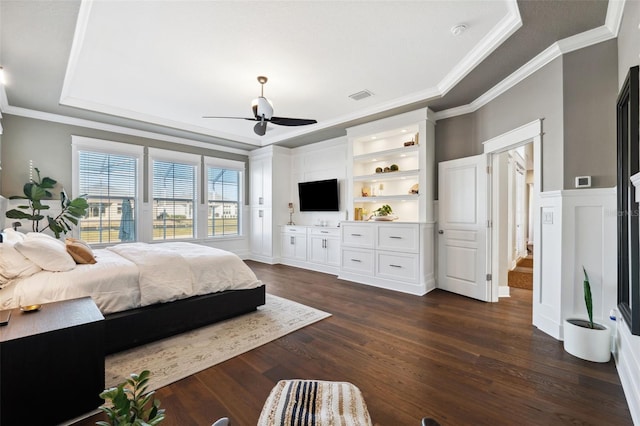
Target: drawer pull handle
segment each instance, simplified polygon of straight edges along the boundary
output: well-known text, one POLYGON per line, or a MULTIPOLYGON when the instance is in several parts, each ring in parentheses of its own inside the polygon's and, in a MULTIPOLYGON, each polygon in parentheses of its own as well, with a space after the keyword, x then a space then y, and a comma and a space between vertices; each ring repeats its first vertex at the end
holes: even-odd
POLYGON ((358 237, 362 236, 363 235, 359 234, 352 233, 351 236, 358 237))
POLYGON ((321 231, 321 233, 327 234, 330 232, 328 231, 321 231))
POLYGON ((402 239, 402 237, 398 236, 391 236, 388 238, 395 239, 402 239))
POLYGON ((352 257, 351 261, 354 262, 362 263, 361 262, 361 260, 357 259, 353 259, 352 257))
POLYGON ((400 265, 391 264, 388 266, 395 268, 402 268, 402 266, 400 265))

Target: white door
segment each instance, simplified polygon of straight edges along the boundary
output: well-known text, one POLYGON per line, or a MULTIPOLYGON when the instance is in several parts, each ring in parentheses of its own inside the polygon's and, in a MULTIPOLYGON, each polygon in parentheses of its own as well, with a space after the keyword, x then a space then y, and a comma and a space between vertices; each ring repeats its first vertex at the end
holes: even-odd
POLYGON ((488 262, 487 253, 487 159, 486 154, 439 163, 439 181, 438 270, 438 288, 480 300, 489 301, 491 293, 491 283, 487 279, 488 262))

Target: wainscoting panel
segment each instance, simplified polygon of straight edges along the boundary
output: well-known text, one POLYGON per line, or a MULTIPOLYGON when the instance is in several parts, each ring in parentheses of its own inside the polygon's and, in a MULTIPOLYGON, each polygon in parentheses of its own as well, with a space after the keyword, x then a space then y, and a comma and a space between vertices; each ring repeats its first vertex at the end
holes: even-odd
POLYGON ((562 307, 563 319, 571 317, 587 317, 584 299, 583 283, 584 279, 583 266, 585 267, 589 276, 593 296, 594 320, 615 327, 615 323, 609 320, 609 311, 617 307, 617 250, 616 193, 615 189, 585 189, 563 191, 563 274, 563 302, 562 307))
POLYGON ((562 197, 559 191, 541 193, 539 215, 540 219, 538 237, 533 237, 536 241, 534 248, 534 258, 538 260, 534 261, 533 313, 533 324, 540 329, 555 338, 560 339, 561 321, 562 257, 562 197))

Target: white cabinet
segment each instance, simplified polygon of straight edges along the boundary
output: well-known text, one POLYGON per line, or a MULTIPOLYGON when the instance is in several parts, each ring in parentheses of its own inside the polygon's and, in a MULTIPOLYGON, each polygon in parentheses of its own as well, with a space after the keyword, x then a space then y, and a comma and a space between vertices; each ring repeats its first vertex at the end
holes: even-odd
POLYGON ((363 215, 364 221, 378 208, 386 204, 390 205, 399 221, 410 222, 426 222, 433 221, 433 207, 435 168, 435 136, 433 112, 428 109, 422 109, 347 129, 349 154, 348 167, 349 182, 347 186, 350 216, 358 221, 358 216, 363 215))
POLYGON ((292 266, 338 275, 340 264, 340 258, 341 254, 340 249, 340 228, 332 227, 302 226, 290 225, 282 226, 281 237, 281 263, 292 266))
POLYGON ((252 150, 249 155, 250 183, 250 194, 249 198, 251 214, 250 244, 251 252, 251 259, 271 264, 276 263, 282 246, 280 242, 280 233, 278 229, 279 224, 286 223, 288 217, 289 187, 290 154, 288 149, 274 146, 252 150))
POLYGON ((418 295, 422 295, 435 288, 435 279, 433 255, 434 243, 434 223, 411 223, 357 222, 342 222, 341 270, 338 278, 418 295))
POLYGON ((273 256, 271 216, 271 209, 258 207, 256 208, 251 208, 251 220, 250 241, 251 253, 270 258, 273 256))
POLYGON ((266 157, 252 159, 250 163, 250 206, 259 206, 272 207, 272 159, 271 155, 266 157))
POLYGON ((311 227, 308 234, 309 240, 309 261, 336 267, 340 267, 340 230, 337 228, 317 228, 311 227))
POLYGON ((306 227, 288 226, 283 226, 281 237, 281 255, 283 258, 301 261, 307 261, 307 235, 306 227))

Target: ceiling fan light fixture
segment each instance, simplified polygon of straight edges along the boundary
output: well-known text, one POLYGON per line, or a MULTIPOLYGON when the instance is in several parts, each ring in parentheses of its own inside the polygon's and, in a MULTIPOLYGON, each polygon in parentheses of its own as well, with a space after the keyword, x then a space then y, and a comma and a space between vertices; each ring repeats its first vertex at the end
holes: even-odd
POLYGON ((260 119, 264 117, 264 119, 269 120, 273 117, 273 106, 271 102, 266 98, 261 96, 262 97, 255 98, 252 102, 252 108, 254 115, 256 119, 260 119))

